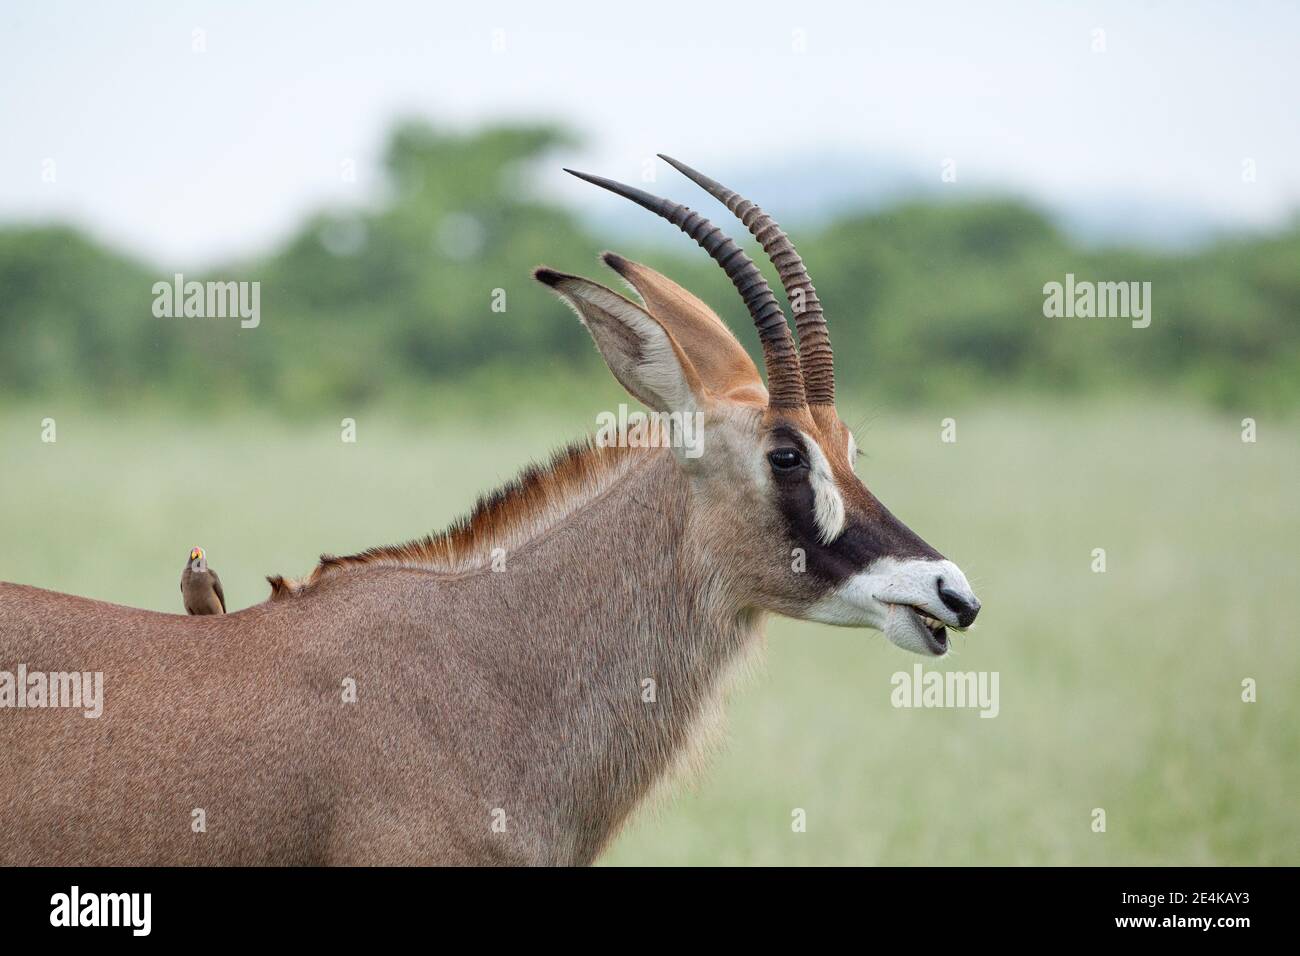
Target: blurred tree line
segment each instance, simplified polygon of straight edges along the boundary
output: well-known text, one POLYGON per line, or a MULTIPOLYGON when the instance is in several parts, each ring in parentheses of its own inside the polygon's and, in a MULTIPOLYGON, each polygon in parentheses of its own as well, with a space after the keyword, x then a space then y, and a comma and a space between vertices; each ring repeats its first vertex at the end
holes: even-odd
MULTIPOLYGON (((185 279, 261 281, 261 325, 246 331, 233 319, 155 318, 152 284, 170 280, 173 271, 103 248, 70 226, 0 228, 0 396, 123 404, 153 399, 172 405, 220 407, 253 403, 286 410, 418 398, 431 387, 491 383, 507 397, 519 380, 562 395, 599 368, 579 324, 529 274, 540 263, 621 285, 594 257, 607 245, 567 209, 538 197, 538 175, 555 175, 550 155, 574 144, 564 129, 505 125, 459 135, 411 122, 395 129, 387 149, 384 198, 364 211, 320 211, 270 256, 222 265, 185 279)), ((822 228, 793 230, 830 320, 843 389, 914 402, 1005 389, 1060 394, 1140 389, 1176 393, 1231 410, 1294 407, 1300 395, 1300 222, 1273 236, 1227 239, 1195 253, 1080 249, 1033 208, 1010 200, 905 205, 880 212, 848 212, 822 228), (1133 329, 1125 318, 1045 319, 1043 286, 1070 273, 1080 280, 1152 282, 1153 318, 1149 329, 1133 329)), ((738 298, 706 255, 664 223, 665 243, 648 250, 618 246, 692 289, 718 310, 755 355, 757 342, 738 298)), ((739 237, 745 232, 722 208, 683 181, 663 187, 739 237)), ((625 215, 650 215, 628 204, 625 215)))

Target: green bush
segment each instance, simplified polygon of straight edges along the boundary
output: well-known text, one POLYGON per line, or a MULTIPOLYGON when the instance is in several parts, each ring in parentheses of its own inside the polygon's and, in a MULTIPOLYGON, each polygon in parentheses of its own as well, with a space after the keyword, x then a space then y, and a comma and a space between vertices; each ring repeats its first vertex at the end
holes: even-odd
MULTIPOLYGON (((291 411, 330 402, 404 401, 421 390, 523 373, 558 394, 595 366, 582 332, 529 276, 538 263, 597 276, 596 253, 606 245, 565 209, 538 199, 539 171, 553 172, 552 154, 573 142, 564 129, 502 126, 459 135, 408 122, 391 134, 384 201, 361 211, 323 210, 269 256, 226 265, 186 278, 261 281, 261 327, 243 331, 234 320, 158 319, 152 315, 152 286, 175 270, 132 260, 65 226, 0 228, 0 395, 107 404, 147 401, 211 407, 256 403, 291 411)), ((1232 411, 1295 407, 1300 358, 1300 224, 1268 237, 1224 240, 1194 254, 1084 249, 1073 244, 1039 212, 1016 201, 992 199, 973 203, 908 204, 875 214, 849 213, 821 228, 795 231, 831 324, 844 389, 909 402, 993 389, 1070 394, 1136 387, 1188 396, 1232 411), (1043 284, 1066 276, 1101 281, 1150 281, 1153 289, 1153 322, 1139 331, 1123 319, 1050 319, 1043 317, 1043 284)), ((756 354, 748 319, 724 276, 683 236, 674 244, 665 223, 666 246, 649 251, 622 247, 692 288, 719 310, 756 354)))

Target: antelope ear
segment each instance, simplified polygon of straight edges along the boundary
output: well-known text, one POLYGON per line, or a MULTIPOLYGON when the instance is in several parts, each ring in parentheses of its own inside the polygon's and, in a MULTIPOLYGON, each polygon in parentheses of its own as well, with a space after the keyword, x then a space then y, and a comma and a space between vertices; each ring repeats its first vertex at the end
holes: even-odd
POLYGON ((586 278, 560 273, 543 267, 535 270, 534 277, 552 289, 571 306, 590 333, 612 373, 630 394, 651 409, 661 412, 685 412, 697 410, 703 402, 704 390, 697 372, 670 332, 644 309, 620 295, 586 278))
POLYGON ((650 315, 663 324, 680 343, 710 392, 733 401, 767 406, 768 396, 756 366, 727 325, 702 301, 672 280, 654 270, 609 251, 601 256, 603 262, 620 275, 639 295, 650 315))

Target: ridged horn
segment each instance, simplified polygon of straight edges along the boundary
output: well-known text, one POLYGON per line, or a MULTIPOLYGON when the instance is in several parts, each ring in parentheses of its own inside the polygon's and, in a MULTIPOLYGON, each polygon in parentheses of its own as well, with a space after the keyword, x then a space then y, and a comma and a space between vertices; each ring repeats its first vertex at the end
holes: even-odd
POLYGON ((760 243, 779 275, 794 316, 807 399, 810 404, 834 404, 834 382, 833 353, 822 308, 804 263, 786 234, 773 219, 755 204, 710 178, 667 155, 659 154, 661 158, 715 197, 738 217, 760 243))
POLYGON ((724 270, 742 297, 758 331, 763 350, 770 408, 796 408, 806 405, 803 379, 798 355, 787 319, 761 271, 737 244, 704 217, 685 206, 605 178, 565 168, 570 174, 630 200, 671 222, 699 244, 724 270))

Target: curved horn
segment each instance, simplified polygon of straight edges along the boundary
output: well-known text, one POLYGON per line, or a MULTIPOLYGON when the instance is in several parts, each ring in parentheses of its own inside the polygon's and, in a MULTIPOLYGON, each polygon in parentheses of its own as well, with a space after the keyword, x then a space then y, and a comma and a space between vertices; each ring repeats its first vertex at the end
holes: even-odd
POLYGON ((768 382, 769 406, 776 408, 796 408, 806 404, 803 380, 799 359, 786 317, 760 270, 738 245, 704 217, 682 205, 608 179, 565 168, 570 174, 631 200, 672 223, 697 242, 724 270, 742 296, 757 328, 762 346, 768 382))
POLYGON ((823 312, 805 265, 786 234, 773 219, 758 206, 690 167, 664 154, 657 155, 726 205, 759 241, 778 272, 794 315, 807 398, 810 404, 834 404, 833 354, 823 312))

